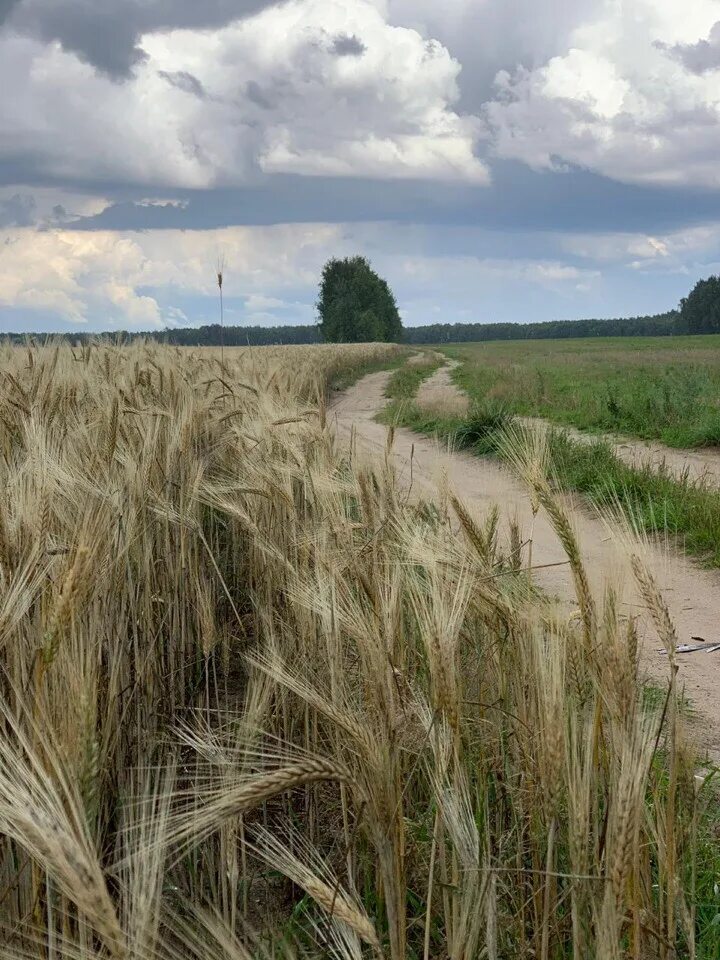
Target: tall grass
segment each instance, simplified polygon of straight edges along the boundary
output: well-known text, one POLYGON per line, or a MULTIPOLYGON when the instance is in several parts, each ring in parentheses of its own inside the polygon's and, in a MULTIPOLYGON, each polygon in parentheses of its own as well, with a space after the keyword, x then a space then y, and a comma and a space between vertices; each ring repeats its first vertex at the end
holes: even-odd
MULTIPOLYGON (((634 626, 619 618, 617 596, 591 597, 568 519, 544 479, 541 453, 522 453, 538 504, 549 512, 573 564, 582 620, 552 610, 530 589, 516 529, 506 537, 495 513, 479 518, 455 500, 445 508, 408 502, 387 457, 374 463, 347 453, 330 430, 323 385, 346 369, 390 356, 380 347, 290 348, 212 353, 137 345, 130 348, 3 348, 0 405, 0 648, 2 708, 0 747, 0 940, 5 958, 235 958, 292 956, 405 958, 712 957, 720 944, 712 916, 712 848, 699 826, 711 788, 699 781, 674 703, 674 674, 657 710, 642 704, 634 626)), ((652 595, 669 647, 674 642, 660 596, 652 595)))
POLYGON ((589 430, 618 433, 648 439, 657 439, 673 447, 707 447, 720 445, 720 410, 717 399, 720 386, 720 338, 675 337, 671 338, 603 338, 580 340, 469 344, 442 348, 463 364, 454 376, 473 402, 497 404, 517 415, 546 417, 552 421, 589 430))

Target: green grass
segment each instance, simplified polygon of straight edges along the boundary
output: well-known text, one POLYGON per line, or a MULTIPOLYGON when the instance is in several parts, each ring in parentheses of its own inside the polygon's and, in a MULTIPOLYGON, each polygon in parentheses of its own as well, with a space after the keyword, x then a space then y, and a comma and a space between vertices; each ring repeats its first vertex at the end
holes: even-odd
POLYGON ((717 775, 710 784, 705 784, 705 794, 709 796, 698 817, 696 862, 695 867, 696 878, 694 903, 696 913, 695 922, 698 960, 716 960, 720 955, 720 817, 718 813, 720 798, 718 794, 717 775))
POLYGON ((617 458, 609 445, 601 441, 590 444, 574 442, 559 432, 551 436, 551 460, 563 487, 585 493, 595 504, 612 507, 617 504, 645 530, 655 534, 666 534, 678 541, 679 545, 711 566, 720 567, 720 494, 703 484, 684 481, 661 469, 630 467, 617 458))
POLYGON ((405 363, 397 369, 389 380, 385 393, 388 398, 395 400, 406 400, 414 397, 423 381, 427 379, 439 368, 444 365, 444 361, 437 355, 428 353, 422 363, 409 364, 405 363))
POLYGON ((656 439, 674 447, 720 446, 720 336, 637 338, 607 338, 547 341, 508 341, 444 346, 439 349, 462 363, 454 378, 473 400, 498 404, 511 413, 526 416, 537 416, 590 431, 614 432, 647 439, 656 439))
MULTIPOLYGON (((662 469, 630 467, 617 457, 608 443, 600 439, 591 443, 574 441, 560 431, 550 431, 548 438, 555 477, 562 488, 581 492, 597 505, 620 510, 648 533, 667 537, 677 542, 679 547, 711 567, 720 567, 720 494, 702 483, 683 480, 662 469)), ((412 394, 406 392, 389 404, 380 416, 379 420, 450 440, 453 446, 470 450, 479 455, 497 454, 499 437, 513 419, 507 408, 493 401, 475 402, 467 417, 438 417, 419 408, 412 400, 412 394)), ((402 368, 393 377, 401 377, 402 368)))

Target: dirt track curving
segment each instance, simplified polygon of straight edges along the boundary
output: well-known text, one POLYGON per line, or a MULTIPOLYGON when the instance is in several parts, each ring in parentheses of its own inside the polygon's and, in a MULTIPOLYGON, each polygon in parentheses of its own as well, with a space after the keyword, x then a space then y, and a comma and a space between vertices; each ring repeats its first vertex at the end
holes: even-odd
MULTIPOLYGON (((532 526, 532 513, 526 487, 497 461, 445 450, 435 441, 401 428, 395 431, 394 454, 399 475, 418 495, 433 495, 444 475, 453 491, 471 508, 482 513, 497 503, 504 517, 516 516, 527 538, 532 526)), ((609 581, 624 588, 625 612, 638 616, 643 647, 643 670, 661 683, 668 679, 667 658, 657 653, 658 639, 634 587, 622 546, 612 530, 577 498, 568 497, 567 502, 572 508, 587 570, 596 591, 609 581)), ((720 572, 701 570, 685 557, 678 556, 658 545, 648 548, 647 561, 663 590, 682 643, 696 635, 720 643, 720 572)), ((374 455, 385 450, 387 429, 373 419, 386 403, 384 392, 390 374, 382 372, 365 377, 332 402, 331 409, 341 443, 354 436, 359 447, 374 455)), ((720 651, 710 654, 702 652, 680 656, 680 681, 697 714, 692 727, 700 743, 715 757, 720 757, 720 651)), ((565 555, 548 520, 541 514, 536 520, 533 533, 533 565, 562 564, 565 555)), ((570 603, 575 599, 569 569, 562 565, 538 570, 535 578, 543 589, 570 603)))

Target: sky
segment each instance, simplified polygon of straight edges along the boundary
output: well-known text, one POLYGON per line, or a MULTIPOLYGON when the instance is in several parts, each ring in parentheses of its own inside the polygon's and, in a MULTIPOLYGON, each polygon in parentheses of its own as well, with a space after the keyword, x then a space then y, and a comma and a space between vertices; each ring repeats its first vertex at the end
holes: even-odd
POLYGON ((650 314, 673 308, 699 278, 720 271, 720 0, 211 0, 0 0, 0 331, 145 330, 218 322, 216 264, 224 263, 225 323, 262 326, 314 322, 319 271, 329 257, 364 254, 394 290, 405 324, 549 320, 650 314))

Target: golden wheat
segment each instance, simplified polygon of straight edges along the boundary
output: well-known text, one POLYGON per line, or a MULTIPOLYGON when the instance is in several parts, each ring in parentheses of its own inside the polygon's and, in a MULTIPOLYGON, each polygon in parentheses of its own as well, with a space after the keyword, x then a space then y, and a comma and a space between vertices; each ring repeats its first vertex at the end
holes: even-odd
MULTIPOLYGON (((0 727, 0 941, 8 958, 157 958, 338 957, 430 958, 647 957, 661 940, 679 948, 695 938, 693 872, 699 794, 673 707, 654 713, 641 706, 636 637, 621 621, 612 597, 593 597, 566 505, 552 490, 542 440, 510 444, 511 457, 529 482, 535 508, 547 511, 571 561, 582 621, 561 621, 527 583, 518 526, 503 537, 497 509, 478 517, 451 497, 452 512, 406 498, 394 473, 391 445, 374 460, 337 441, 325 403, 331 381, 393 358, 399 348, 362 345, 210 350, 90 343, 0 348, 0 727)), ((637 561, 635 575, 671 654, 676 640, 659 591, 637 561)))

